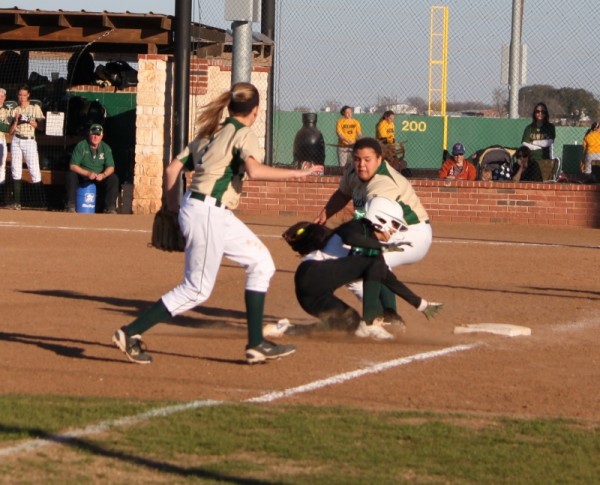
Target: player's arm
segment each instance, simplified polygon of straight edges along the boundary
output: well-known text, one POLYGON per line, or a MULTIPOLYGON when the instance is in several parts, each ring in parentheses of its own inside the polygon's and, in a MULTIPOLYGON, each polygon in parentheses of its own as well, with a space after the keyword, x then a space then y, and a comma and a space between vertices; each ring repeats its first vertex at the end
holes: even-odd
POLYGON ((6 115, 5 110, 3 110, 0 106, 0 132, 8 133, 10 129, 11 120, 6 115))
POLYGON ((34 114, 30 119, 30 120, 29 124, 36 130, 42 130, 43 128, 45 119, 42 111, 40 107, 36 105, 35 104, 34 114))
POLYGON ((368 223, 362 220, 352 220, 339 226, 335 231, 346 245, 357 247, 373 249, 381 249, 382 247, 380 242, 386 242, 390 238, 390 234, 372 230, 368 227, 368 223))
POLYGON ((16 113, 10 126, 9 130, 9 134, 13 135, 14 134, 19 123, 20 117, 21 116, 20 113, 16 113))
POLYGON ((314 222, 320 224, 324 224, 328 219, 341 210, 350 202, 351 196, 345 194, 338 189, 332 195, 322 210, 317 217, 314 222))
POLYGON ((316 165, 310 167, 304 170, 294 169, 279 168, 265 165, 259 162, 254 157, 250 156, 245 160, 245 166, 246 172, 250 179, 259 180, 278 181, 293 178, 293 179, 302 180, 311 175, 318 175, 322 174, 323 170, 322 166, 316 165))
POLYGON ((184 167, 184 162, 175 157, 165 169, 164 174, 164 189, 166 196, 166 203, 168 211, 178 212, 179 208, 179 177, 184 167))

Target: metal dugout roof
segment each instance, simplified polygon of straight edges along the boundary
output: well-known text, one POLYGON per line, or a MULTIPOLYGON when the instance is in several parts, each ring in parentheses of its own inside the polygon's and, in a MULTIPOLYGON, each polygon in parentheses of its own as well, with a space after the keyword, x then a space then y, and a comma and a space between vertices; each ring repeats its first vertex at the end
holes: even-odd
MULTIPOLYGON (((108 12, 62 11, 27 10, 16 7, 0 9, 0 50, 15 49, 29 49, 38 47, 42 44, 46 47, 57 47, 77 45, 94 42, 93 51, 110 53, 173 54, 174 42, 172 27, 174 23, 174 16, 154 13, 138 14, 129 12, 121 13, 108 12)), ((201 45, 222 44, 226 42, 226 31, 192 22, 191 32, 192 38, 201 45)))

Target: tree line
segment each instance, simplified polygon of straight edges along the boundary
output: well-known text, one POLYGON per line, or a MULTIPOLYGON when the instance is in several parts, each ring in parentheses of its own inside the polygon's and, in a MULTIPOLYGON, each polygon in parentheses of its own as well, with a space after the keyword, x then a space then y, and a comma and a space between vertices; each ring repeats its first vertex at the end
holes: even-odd
MULTIPOLYGON (((565 120, 567 124, 576 125, 586 125, 599 118, 600 114, 600 102, 589 90, 573 88, 556 88, 552 86, 540 84, 522 87, 519 91, 519 116, 525 118, 531 117, 531 111, 537 102, 544 102, 548 107, 552 121, 565 120)), ((508 93, 505 88, 500 87, 493 90, 491 104, 477 101, 463 101, 447 103, 446 112, 471 112, 484 111, 493 112, 499 117, 508 117, 509 107, 508 93)), ((370 111, 377 113, 382 113, 398 104, 397 97, 380 96, 376 104, 370 111)), ((427 114, 428 104, 426 100, 420 97, 412 96, 405 99, 404 104, 416 108, 417 112, 422 115, 427 114)), ((338 111, 341 106, 336 100, 327 100, 322 106, 321 111, 338 111)), ((311 111, 306 107, 298 106, 294 111, 311 111)))

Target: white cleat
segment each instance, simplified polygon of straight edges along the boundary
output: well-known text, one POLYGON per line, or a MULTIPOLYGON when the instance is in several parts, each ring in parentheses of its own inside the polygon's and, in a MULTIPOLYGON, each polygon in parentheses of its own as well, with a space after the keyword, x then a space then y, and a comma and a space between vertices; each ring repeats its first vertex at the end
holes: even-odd
POLYGON ((265 338, 281 338, 289 328, 293 326, 287 318, 279 320, 277 324, 268 324, 264 326, 263 330, 263 334, 265 338))
POLYGON ((375 319, 371 325, 368 325, 365 321, 361 321, 358 328, 355 332, 355 336, 362 338, 371 338, 375 340, 390 340, 395 338, 393 334, 389 333, 383 326, 383 321, 380 319, 375 319))

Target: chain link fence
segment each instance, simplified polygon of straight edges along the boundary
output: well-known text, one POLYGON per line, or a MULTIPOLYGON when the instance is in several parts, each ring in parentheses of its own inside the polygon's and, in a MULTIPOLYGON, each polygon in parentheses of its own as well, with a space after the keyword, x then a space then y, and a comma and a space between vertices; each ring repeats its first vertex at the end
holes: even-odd
MULTIPOLYGON (((316 127, 323 136, 325 165, 331 174, 338 171, 336 124, 341 106, 349 105, 360 122, 363 136, 375 136, 376 125, 386 110, 395 112, 396 154, 414 176, 436 176, 445 149, 457 142, 463 143, 469 156, 488 146, 518 147, 535 103, 542 101, 548 105, 551 119, 558 127, 553 154, 562 160, 562 168, 567 174, 578 173, 582 156, 581 143, 587 129, 600 115, 600 88, 595 78, 600 61, 600 50, 595 47, 595 27, 600 24, 600 11, 592 0, 565 3, 558 0, 523 0, 522 39, 526 63, 519 95, 519 119, 508 119, 508 73, 503 68, 503 55, 511 40, 513 2, 467 2, 454 0, 442 5, 430 1, 378 0, 363 3, 356 0, 277 0, 275 15, 275 50, 273 74, 273 132, 270 158, 274 164, 288 165, 300 162, 294 154, 296 138, 303 125, 303 113, 317 113, 316 127), (433 102, 440 79, 430 82, 431 66, 438 60, 444 34, 447 41, 446 76, 446 117, 439 115, 440 107, 433 102), (447 9, 447 29, 431 16, 441 8, 447 9)), ((45 110, 65 112, 65 135, 82 133, 81 112, 88 109, 48 93, 48 87, 68 84, 68 62, 79 48, 36 49, 31 54, 31 72, 24 74, 32 88, 32 98, 51 103, 44 106, 45 110)), ((224 20, 224 0, 196 0, 192 5, 192 20, 208 26, 231 29, 231 23, 224 20)), ((69 164, 62 151, 46 147, 40 152, 42 168, 64 168, 69 164)), ((0 68, 0 84, 9 87, 12 77, 19 75, 19 62, 4 56, 0 68)), ((125 164, 119 175, 127 182, 131 177, 128 147, 115 146, 125 164)), ((112 117, 131 107, 116 105, 108 107, 112 117)), ((15 100, 17 85, 8 88, 7 99, 15 100)), ((229 74, 223 72, 223 89, 228 88, 229 74)), ((117 103, 104 94, 101 101, 117 103)), ((260 32, 261 25, 254 22, 253 31, 260 32)), ((107 58, 96 60, 96 65, 107 62, 107 58)), ((0 192, 0 199, 5 198, 5 186, 0 192)), ((122 131, 120 126, 107 133, 122 131)), ((197 107, 191 106, 192 118, 197 107)))
MULTIPOLYGON (((519 95, 519 120, 507 120, 509 93, 507 79, 503 80, 503 48, 507 53, 511 38, 513 1, 466 2, 458 0, 443 2, 392 0, 354 1, 278 0, 276 4, 274 87, 274 159, 276 163, 292 163, 294 136, 302 126, 301 112, 318 112, 317 126, 324 136, 326 147, 326 166, 337 166, 335 123, 342 105, 354 106, 355 117, 361 122, 363 136, 375 136, 375 125, 385 110, 395 111, 396 140, 405 144, 405 156, 409 166, 416 169, 434 169, 439 167, 443 149, 457 141, 464 143, 469 153, 490 145, 519 146, 524 125, 529 123, 533 105, 543 100, 549 107, 551 119, 557 126, 556 155, 564 158, 563 168, 575 170, 579 146, 588 126, 599 114, 600 88, 595 78, 600 56, 594 40, 595 29, 600 23, 600 12, 593 1, 564 2, 557 0, 523 0, 522 39, 524 45, 525 71, 519 95), (448 7, 447 46, 446 122, 438 116, 428 116, 432 94, 429 76, 431 64, 440 41, 440 28, 431 25, 432 7, 448 7)), ((223 0, 198 0, 193 9, 194 21, 228 29, 232 26, 223 20, 223 0)), ((254 23, 254 31, 260 31, 260 24, 254 23)))

